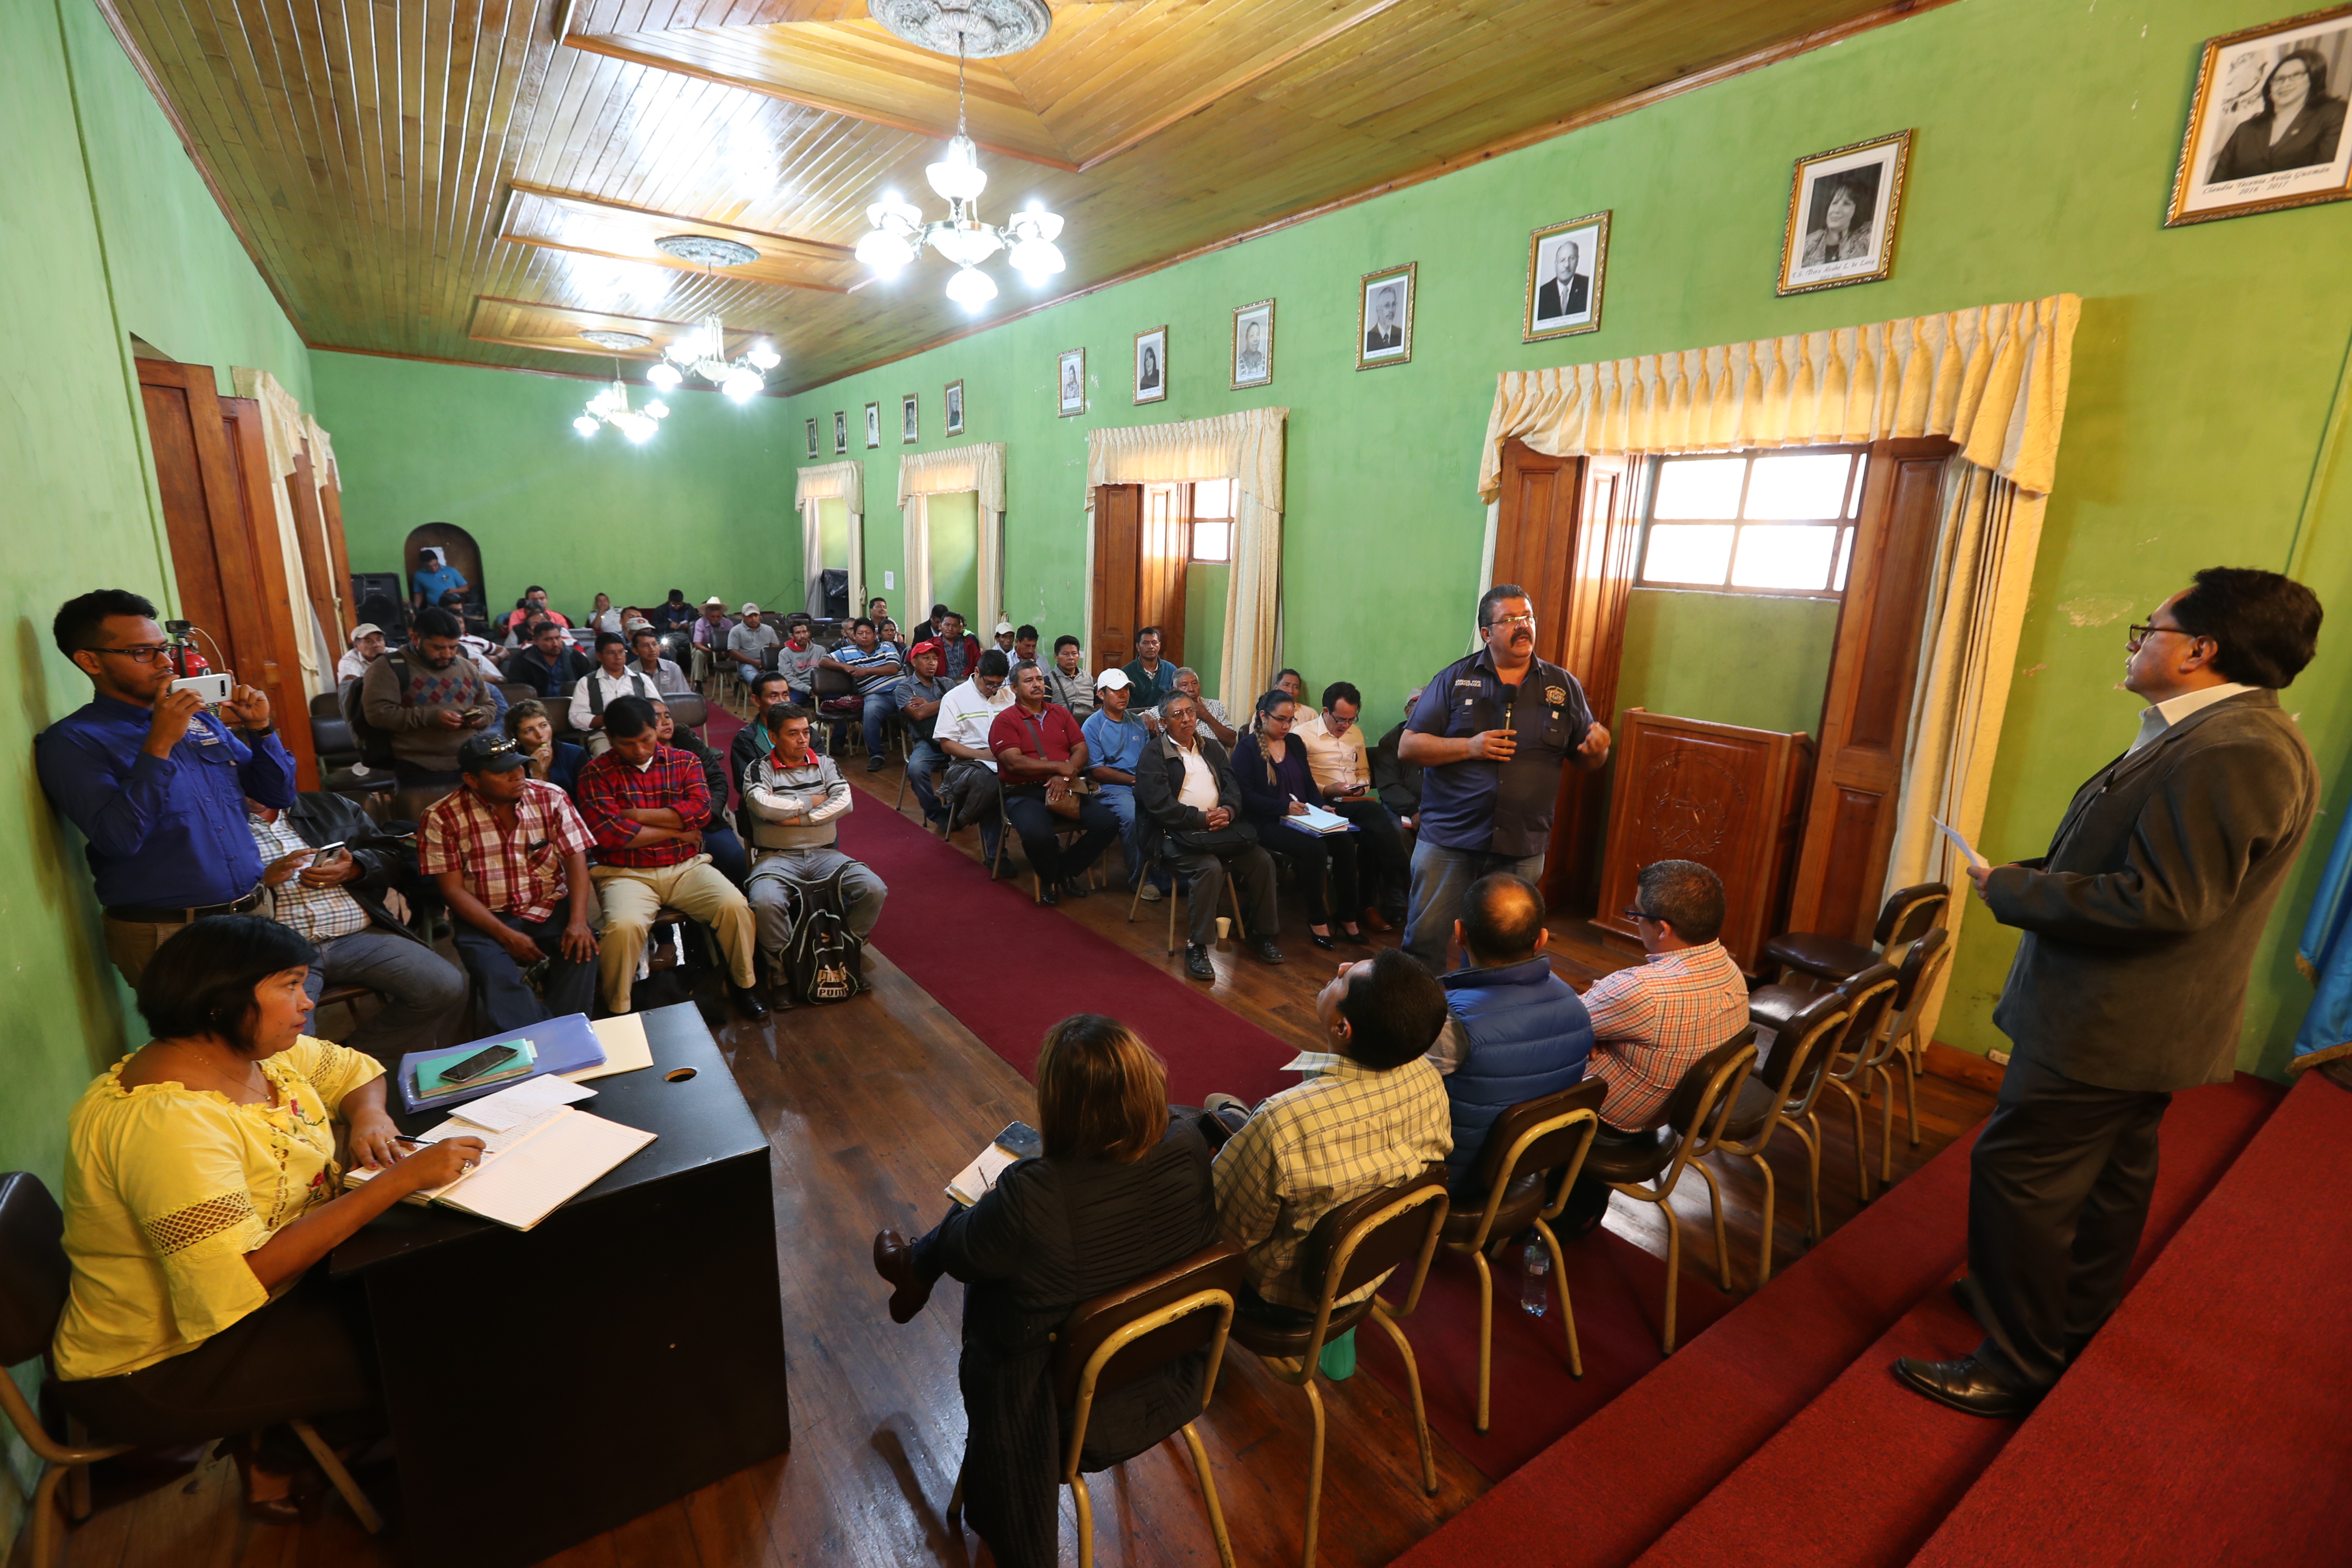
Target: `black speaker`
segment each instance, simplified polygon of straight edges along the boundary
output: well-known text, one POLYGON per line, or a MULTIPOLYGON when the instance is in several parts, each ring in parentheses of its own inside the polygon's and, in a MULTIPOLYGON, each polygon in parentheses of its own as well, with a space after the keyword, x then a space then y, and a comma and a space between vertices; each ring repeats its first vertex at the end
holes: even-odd
POLYGON ((388 647, 406 647, 408 640, 408 624, 401 575, 395 573, 353 573, 351 577, 352 602, 355 607, 355 623, 373 623, 383 630, 388 647))

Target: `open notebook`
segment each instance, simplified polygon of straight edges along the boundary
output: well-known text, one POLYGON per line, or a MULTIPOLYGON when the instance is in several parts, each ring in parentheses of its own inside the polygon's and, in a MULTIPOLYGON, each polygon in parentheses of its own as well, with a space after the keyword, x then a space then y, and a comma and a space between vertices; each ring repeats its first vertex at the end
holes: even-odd
MULTIPOLYGON (((656 1138, 654 1132, 627 1127, 564 1104, 504 1131, 494 1131, 453 1118, 430 1130, 422 1141, 432 1142, 453 1136, 478 1137, 486 1144, 484 1154, 475 1172, 442 1187, 419 1190, 403 1201, 442 1205, 526 1232, 656 1138)), ((356 1168, 344 1173, 346 1185, 357 1186, 381 1173, 356 1168)))

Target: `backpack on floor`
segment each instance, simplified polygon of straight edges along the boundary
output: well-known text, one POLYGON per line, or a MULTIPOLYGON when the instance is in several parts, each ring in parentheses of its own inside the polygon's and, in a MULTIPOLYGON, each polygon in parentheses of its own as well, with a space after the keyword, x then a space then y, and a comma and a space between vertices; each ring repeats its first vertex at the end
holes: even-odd
POLYGON ((841 889, 841 879, 848 868, 845 863, 822 882, 796 886, 799 910, 782 956, 782 981, 793 1002, 803 1005, 823 1005, 846 1001, 866 988, 862 978, 862 940, 849 930, 841 889))

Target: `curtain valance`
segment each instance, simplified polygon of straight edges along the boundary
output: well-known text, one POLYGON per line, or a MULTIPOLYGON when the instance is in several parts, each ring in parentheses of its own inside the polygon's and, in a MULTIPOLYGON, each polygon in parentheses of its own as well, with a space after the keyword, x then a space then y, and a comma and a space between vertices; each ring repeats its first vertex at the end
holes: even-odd
POLYGON ((1514 437, 1550 456, 1627 455, 1867 441, 1931 435, 1951 436, 1967 459, 2035 494, 2051 489, 2071 367, 2071 341, 2081 310, 2079 296, 2063 295, 1716 347, 1500 375, 1480 466, 1479 492, 1490 501, 1499 494, 1501 447, 1514 437))
POLYGON ((844 499, 851 514, 863 515, 863 464, 856 459, 797 469, 794 510, 803 510, 812 500, 844 499))
POLYGON ((1283 433, 1288 409, 1277 406, 1248 410, 1199 420, 1087 431, 1087 494, 1103 484, 1153 483, 1229 477, 1238 479, 1241 492, 1271 512, 1283 510, 1283 433))
POLYGON ((995 442, 900 457, 898 502, 903 509, 912 495, 977 491, 981 509, 1000 513, 1005 510, 1005 444, 995 442))

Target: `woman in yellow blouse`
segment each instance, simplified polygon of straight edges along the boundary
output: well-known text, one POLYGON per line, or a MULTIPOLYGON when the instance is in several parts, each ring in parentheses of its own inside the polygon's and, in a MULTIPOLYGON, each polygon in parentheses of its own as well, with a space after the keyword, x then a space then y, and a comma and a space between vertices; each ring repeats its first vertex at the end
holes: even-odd
POLYGON ((363 1322, 353 1322, 350 1294, 309 1273, 331 1249, 409 1193, 454 1181, 482 1152, 477 1139, 404 1146, 386 1113, 382 1068, 370 1058, 307 1036, 310 944, 284 925, 244 914, 199 920, 161 945, 140 980, 137 1006, 156 1037, 95 1080, 69 1115, 64 1244, 72 1264, 71 1289, 53 1348, 63 1399, 105 1441, 177 1444, 236 1434, 249 1513, 279 1523, 298 1518, 291 1479, 308 1462, 288 1434, 264 1447, 258 1435, 292 1418, 369 1412, 380 1405, 363 1322), (385 1172, 351 1193, 341 1191, 345 1160, 385 1172), (337 1122, 348 1131, 348 1154, 338 1156, 337 1122))

